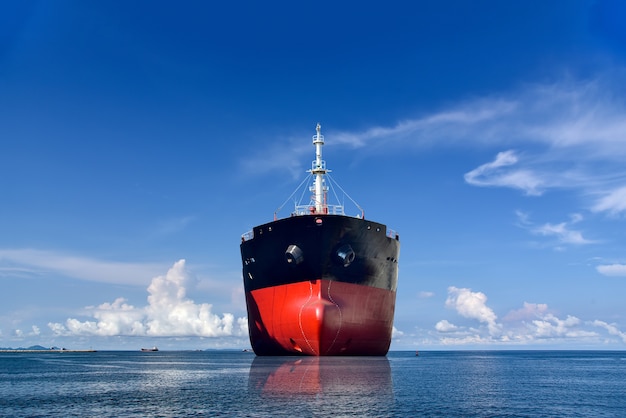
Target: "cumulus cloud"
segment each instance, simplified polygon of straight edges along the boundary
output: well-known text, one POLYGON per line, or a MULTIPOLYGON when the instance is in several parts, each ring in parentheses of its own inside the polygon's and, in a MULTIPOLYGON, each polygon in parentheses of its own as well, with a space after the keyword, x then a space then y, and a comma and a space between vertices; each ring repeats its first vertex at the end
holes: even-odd
POLYGON ((615 324, 609 324, 603 321, 597 320, 596 320, 591 323, 595 326, 603 328, 608 331, 608 334, 619 337, 626 345, 626 332, 622 332, 615 324))
POLYGON ((445 319, 438 321, 435 325, 439 343, 446 345, 488 344, 515 344, 519 345, 553 343, 559 341, 570 341, 603 343, 610 341, 612 337, 617 337, 621 342, 626 343, 626 333, 620 330, 618 324, 609 324, 600 320, 585 321, 573 315, 567 315, 560 317, 550 310, 547 304, 524 302, 522 308, 512 310, 505 315, 501 322, 497 322, 497 316, 493 310, 487 306, 487 296, 481 292, 476 292, 466 288, 458 288, 451 286, 448 290, 448 297, 445 303, 446 307, 455 309, 461 317, 477 321, 485 326, 456 325, 445 319), (604 336, 598 332, 598 328, 605 330, 604 336))
POLYGON ((581 328, 582 322, 579 318, 571 315, 566 315, 565 319, 562 319, 550 311, 547 304, 541 304, 524 302, 523 307, 520 309, 510 311, 503 319, 508 328, 508 335, 511 340, 526 341, 530 341, 557 338, 572 338, 596 336, 595 332, 581 328))
POLYGON ((119 298, 110 303, 106 302, 96 307, 85 308, 94 319, 84 321, 74 318, 69 318, 63 323, 49 323, 48 325, 54 334, 64 336, 91 335, 98 336, 189 336, 214 337, 235 335, 239 336, 247 334, 247 322, 245 318, 235 318, 230 312, 219 315, 212 312, 212 305, 205 303, 197 304, 186 296, 187 289, 190 284, 190 276, 185 267, 185 260, 179 260, 168 270, 167 274, 153 278, 147 290, 149 294, 147 306, 138 307, 128 304, 125 299, 119 298))
POLYGON ((27 337, 36 337, 40 335, 41 333, 40 328, 34 325, 33 324, 30 331, 26 332, 20 329, 17 329, 13 330, 13 336, 20 338, 27 337))
POLYGON ((503 319, 503 321, 518 321, 531 320, 535 318, 540 317, 544 315, 548 312, 548 304, 540 304, 524 302, 523 304, 523 308, 515 310, 510 311, 503 319))
POLYGON ((459 329, 460 328, 456 326, 448 321, 444 319, 445 320, 438 321, 435 326, 435 329, 440 332, 446 333, 447 332, 455 331, 459 329))
POLYGON ((402 337, 404 334, 404 332, 399 330, 394 326, 392 328, 392 338, 402 337))
POLYGON ((582 330, 573 329, 573 328, 581 323, 579 318, 569 315, 565 319, 561 319, 552 314, 547 314, 542 317, 531 321, 529 328, 533 329, 533 337, 536 338, 559 337, 576 337, 588 335, 595 335, 582 330))
POLYGON ((448 288, 448 297, 445 303, 446 307, 455 309, 457 313, 464 317, 477 320, 482 323, 486 324, 491 335, 497 335, 500 330, 500 326, 496 323, 497 317, 493 310, 486 305, 487 297, 483 292, 472 292, 471 289, 463 288, 459 288, 452 286, 448 288))

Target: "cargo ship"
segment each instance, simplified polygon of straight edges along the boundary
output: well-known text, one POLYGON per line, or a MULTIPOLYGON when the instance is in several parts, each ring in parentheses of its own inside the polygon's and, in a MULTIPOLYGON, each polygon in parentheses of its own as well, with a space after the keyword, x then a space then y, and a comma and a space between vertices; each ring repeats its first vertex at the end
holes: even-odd
POLYGON ((280 219, 275 211, 274 221, 257 226, 243 235, 240 247, 243 267, 243 278, 248 317, 248 329, 252 348, 258 356, 289 355, 332 356, 339 355, 366 356, 383 356, 387 354, 391 341, 398 279, 399 235, 382 224, 365 219, 363 210, 355 203, 360 212, 354 216, 345 215, 343 204, 329 202, 329 186, 338 201, 336 189, 343 191, 330 176, 322 155, 324 140, 319 123, 313 141, 315 157, 304 183, 310 192, 310 200, 296 202, 290 216, 280 219))

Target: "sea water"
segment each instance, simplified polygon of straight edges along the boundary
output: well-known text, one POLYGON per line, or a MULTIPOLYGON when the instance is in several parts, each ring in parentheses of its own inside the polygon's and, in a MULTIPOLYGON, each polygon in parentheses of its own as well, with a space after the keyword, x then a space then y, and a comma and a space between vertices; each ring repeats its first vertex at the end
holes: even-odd
POLYGON ((626 352, 590 351, 479 351, 419 352, 390 352, 387 357, 259 357, 247 352, 209 351, 110 352, 87 353, 0 353, 0 417, 177 417, 234 416, 257 417, 284 416, 334 416, 408 417, 421 416, 464 417, 626 417, 626 352))

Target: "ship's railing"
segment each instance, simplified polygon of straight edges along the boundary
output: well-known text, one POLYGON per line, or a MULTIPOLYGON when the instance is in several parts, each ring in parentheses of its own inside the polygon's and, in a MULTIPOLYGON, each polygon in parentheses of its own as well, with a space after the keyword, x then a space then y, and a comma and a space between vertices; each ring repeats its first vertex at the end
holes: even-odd
POLYGON ((242 235, 242 242, 250 240, 254 238, 254 232, 255 231, 251 230, 249 231, 248 231, 243 234, 242 235))
MULTIPOLYGON (((316 214, 316 210, 315 205, 309 204, 307 205, 295 205, 295 209, 293 215, 299 216, 301 215, 316 214)), ((344 205, 323 205, 323 214, 344 215, 344 205)))
MULTIPOLYGON (((241 235, 242 242, 248 241, 254 238, 254 230, 250 230, 241 235)), ((392 229, 387 228, 386 233, 387 237, 394 239, 399 240, 399 236, 398 232, 392 229)), ((311 213, 310 210, 312 207, 308 205, 301 205, 302 211, 301 213, 295 213, 295 215, 306 215, 311 213)), ((330 213, 333 214, 339 214, 343 215, 343 212, 339 213, 330 213)), ((334 204, 329 206, 335 206, 334 204)))

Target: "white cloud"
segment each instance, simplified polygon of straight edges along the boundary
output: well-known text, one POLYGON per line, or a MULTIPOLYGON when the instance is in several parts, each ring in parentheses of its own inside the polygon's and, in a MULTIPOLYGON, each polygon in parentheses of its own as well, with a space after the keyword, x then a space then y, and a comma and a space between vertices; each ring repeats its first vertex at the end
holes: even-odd
POLYGON ((545 236, 554 236, 561 242, 567 244, 587 244, 593 242, 582 237, 582 232, 568 229, 568 224, 564 222, 557 224, 546 223, 533 229, 534 233, 545 236))
MULTIPOLYGON (((352 152, 369 153, 411 152, 429 147, 494 150, 495 158, 467 171, 464 176, 467 183, 474 186, 512 188, 530 196, 540 196, 555 188, 576 191, 583 199, 582 207, 596 213, 605 213, 612 216, 626 214, 626 167, 623 163, 626 156, 626 103, 623 99, 626 85, 626 69, 619 68, 582 80, 566 77, 554 83, 522 85, 506 93, 469 99, 385 126, 372 126, 364 130, 327 132, 327 143, 352 148, 352 152)), ((256 161, 265 160, 262 169, 282 169, 294 172, 294 161, 299 161, 300 152, 310 153, 310 143, 304 139, 308 135, 300 135, 295 147, 284 147, 272 161, 266 161, 265 155, 259 155, 246 162, 250 168, 260 168, 256 161)), ((571 229, 572 221, 567 223, 546 224, 536 229, 536 233, 555 238, 563 244, 587 244, 591 241, 583 237, 582 233, 571 229)), ((296 171, 300 177, 302 170, 299 166, 296 171)))
POLYGON ((584 331, 573 329, 582 322, 576 317, 569 315, 564 320, 559 318, 552 314, 547 314, 542 317, 543 318, 532 320, 528 326, 533 330, 533 338, 560 337, 574 337, 583 336, 587 333, 584 331))
POLYGON ((606 212, 614 216, 622 213, 626 211, 626 187, 619 187, 619 188, 605 192, 603 197, 602 197, 596 201, 592 208, 592 211, 597 212, 606 212))
POLYGON ((562 222, 557 224, 545 223, 541 225, 537 225, 532 222, 528 214, 520 211, 515 211, 519 221, 518 225, 536 235, 555 238, 559 244, 583 245, 595 243, 596 241, 584 238, 582 232, 571 228, 571 225, 581 222, 583 219, 582 215, 578 214, 570 215, 570 222, 562 222))
POLYGON ((528 169, 508 170, 504 170, 505 167, 509 167, 515 165, 518 161, 518 157, 513 149, 508 151, 498 153, 494 161, 482 165, 464 175, 465 181, 471 185, 487 187, 509 187, 519 189, 530 195, 541 195, 546 181, 528 169))
POLYGON ((615 324, 609 324, 603 321, 597 320, 596 320, 592 322, 593 325, 599 327, 606 329, 610 335, 618 336, 626 345, 626 333, 621 331, 615 324))
POLYGON ((547 304, 540 304, 524 302, 523 304, 523 308, 517 310, 513 310, 508 313, 503 319, 503 321, 515 321, 530 320, 544 315, 548 312, 548 308, 547 304))
POLYGON ((125 299, 119 298, 111 303, 104 303, 96 307, 87 307, 86 311, 92 316, 93 320, 80 321, 74 318, 67 319, 65 323, 48 323, 49 328, 57 335, 68 336, 88 335, 103 336, 187 336, 213 337, 238 335, 247 335, 247 323, 245 318, 236 318, 228 312, 220 316, 212 312, 212 306, 206 303, 198 304, 186 297, 187 288, 190 284, 190 276, 185 267, 185 260, 180 260, 169 269, 166 275, 154 277, 148 288, 148 305, 144 307, 136 307, 128 304, 125 299))
POLYGON ((490 336, 485 336, 480 334, 474 330, 475 331, 470 332, 458 333, 454 335, 447 334, 440 338, 439 342, 443 345, 448 346, 456 346, 479 345, 488 345, 492 346, 495 340, 490 336))
POLYGON ((13 336, 20 338, 29 337, 35 337, 39 336, 41 333, 39 326, 33 325, 30 331, 26 332, 20 329, 14 329, 13 332, 13 336))
POLYGON ((448 297, 446 301, 446 307, 453 308, 462 316, 468 318, 477 320, 488 325, 490 335, 497 335, 500 330, 500 326, 496 323, 497 317, 493 310, 486 305, 487 297, 483 292, 472 292, 471 289, 463 288, 457 288, 453 286, 448 288, 448 297))
POLYGON ((106 261, 49 251, 30 249, 0 249, 0 264, 5 264, 4 271, 18 271, 20 275, 29 274, 33 275, 56 274, 83 280, 107 283, 135 285, 146 285, 153 276, 164 269, 164 265, 156 264, 126 263, 106 261))
POLYGON ((428 291, 421 291, 418 293, 418 297, 423 299, 430 298, 434 296, 434 292, 428 291))
POLYGON ((392 328, 392 338, 402 337, 404 334, 404 332, 399 330, 394 326, 392 328))
POLYGON ((497 98, 493 97, 463 103, 455 107, 419 117, 402 121, 391 127, 372 127, 362 132, 340 132, 331 134, 333 141, 356 148, 370 146, 379 148, 387 144, 392 143, 414 147, 418 146, 431 146, 435 144, 448 144, 452 142, 469 141, 476 142, 492 142, 493 128, 494 122, 508 119, 515 115, 519 105, 518 101, 505 98, 497 98))
POLYGON ((444 319, 437 322, 435 326, 436 335, 440 344, 449 345, 503 344, 508 345, 552 344, 565 341, 573 341, 605 344, 611 341, 611 337, 617 337, 621 342, 626 344, 626 332, 621 331, 617 324, 609 324, 600 320, 584 321, 573 315, 566 315, 564 319, 551 312, 547 304, 540 304, 524 302, 523 307, 509 312, 503 319, 502 323, 498 323, 496 314, 486 305, 487 297, 481 292, 474 292, 469 289, 461 289, 454 287, 450 287, 446 307, 454 308, 461 317, 477 320, 488 325, 487 327, 472 327, 455 325, 444 319), (609 336, 598 333, 597 328, 603 328, 609 336))
POLYGON ((435 328, 438 331, 444 333, 455 331, 459 329, 459 327, 458 327, 446 320, 441 320, 436 323, 435 328))
POLYGON ((600 265, 595 268, 601 274, 608 276, 615 276, 615 277, 619 276, 623 277, 626 276, 626 265, 622 264, 612 264, 608 265, 600 265))
POLYGON ((333 132, 328 135, 335 142, 356 148, 384 145, 391 142, 406 147, 460 144, 500 146, 517 143, 542 145, 548 151, 556 149, 585 151, 573 155, 565 153, 546 153, 543 159, 566 158, 582 159, 591 158, 604 158, 616 161, 626 154, 625 142, 626 120, 623 116, 626 112, 626 104, 615 90, 625 84, 626 72, 618 70, 599 75, 594 79, 580 80, 566 79, 550 84, 528 84, 501 96, 488 96, 464 101, 445 109, 402 121, 392 126, 375 126, 360 132, 333 132))

